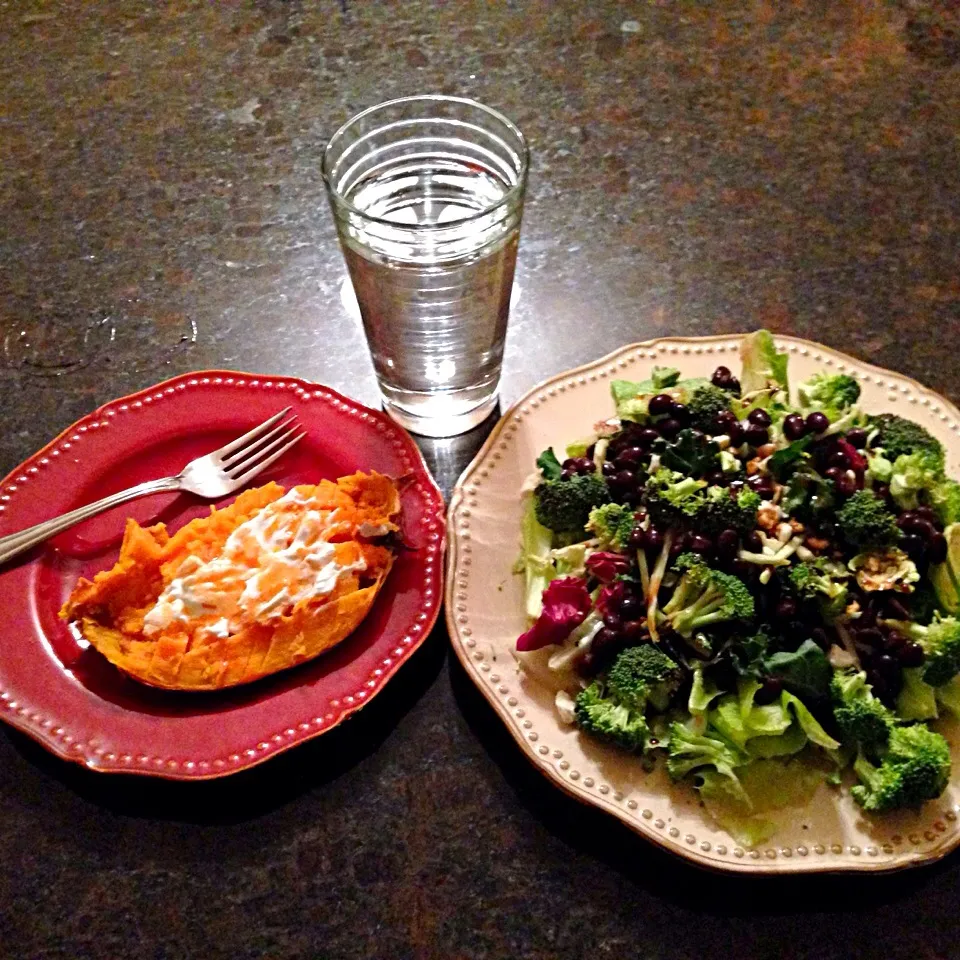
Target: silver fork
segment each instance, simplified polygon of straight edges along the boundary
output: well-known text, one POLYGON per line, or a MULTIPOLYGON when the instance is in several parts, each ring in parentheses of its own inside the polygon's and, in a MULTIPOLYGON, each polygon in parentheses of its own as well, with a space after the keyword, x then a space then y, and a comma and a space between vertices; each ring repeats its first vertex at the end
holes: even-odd
POLYGON ((287 407, 235 440, 205 455, 190 461, 178 475, 145 482, 16 533, 0 538, 0 564, 28 549, 82 521, 113 507, 145 495, 171 491, 186 491, 205 498, 213 499, 225 496, 239 489, 273 463, 305 436, 305 432, 295 433, 299 427, 295 415, 284 421, 291 408, 287 407))

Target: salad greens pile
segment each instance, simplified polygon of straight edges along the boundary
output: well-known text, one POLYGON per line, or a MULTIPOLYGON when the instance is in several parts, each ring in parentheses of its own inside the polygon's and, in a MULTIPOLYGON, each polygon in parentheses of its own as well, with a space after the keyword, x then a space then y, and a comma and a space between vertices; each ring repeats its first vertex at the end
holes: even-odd
POLYGON ((650 380, 611 384, 616 415, 567 448, 565 458, 544 450, 525 492, 520 571, 525 577, 529 628, 516 642, 521 667, 553 686, 560 718, 651 763, 661 756, 672 779, 690 781, 716 819, 744 844, 762 843, 774 828, 764 813, 808 798, 823 779, 838 786, 847 767, 857 779, 851 795, 866 812, 882 813, 936 799, 948 785, 951 759, 947 741, 929 725, 946 713, 960 714, 960 484, 946 476, 943 445, 920 425, 894 414, 870 415, 858 407, 860 384, 848 374, 821 372, 790 390, 786 354, 778 353, 769 332, 744 337, 740 378, 721 365, 710 379, 684 378, 678 369, 654 368, 650 380))

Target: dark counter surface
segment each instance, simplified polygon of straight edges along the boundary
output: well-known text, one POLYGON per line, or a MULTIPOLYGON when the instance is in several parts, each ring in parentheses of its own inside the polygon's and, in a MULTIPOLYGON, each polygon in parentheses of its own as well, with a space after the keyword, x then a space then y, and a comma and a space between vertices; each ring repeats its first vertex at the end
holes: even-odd
MULTIPOLYGON (((767 328, 812 338, 908 374, 959 401, 960 11, 945 0, 755 0, 706 4, 690 0, 309 2, 7 2, 0 5, 0 386, 2 474, 94 405, 180 372, 214 366, 315 378, 370 404, 377 391, 361 331, 339 299, 344 271, 317 168, 325 138, 353 112, 389 97, 431 90, 472 96, 502 109, 527 132, 534 155, 501 395, 506 405, 541 378, 640 338, 767 328)), ((17 733, 0 732, 0 955, 27 958, 562 958, 943 958, 960 956, 960 859, 894 877, 751 881, 711 876, 668 858, 611 820, 568 799, 535 774, 450 653, 441 625, 382 695, 339 730, 251 772, 217 783, 188 785, 99 776, 57 761, 17 733)), ((447 491, 483 436, 423 445, 447 491)))

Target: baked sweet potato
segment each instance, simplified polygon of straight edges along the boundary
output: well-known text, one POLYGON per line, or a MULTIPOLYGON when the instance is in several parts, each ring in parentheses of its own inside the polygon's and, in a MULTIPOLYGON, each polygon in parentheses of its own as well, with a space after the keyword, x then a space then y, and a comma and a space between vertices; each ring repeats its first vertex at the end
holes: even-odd
POLYGON ((76 621, 91 645, 124 672, 145 684, 175 690, 210 690, 242 684, 307 661, 347 638, 365 617, 390 570, 400 508, 398 491, 391 478, 375 473, 355 475, 285 490, 274 482, 241 493, 232 504, 193 521, 170 536, 162 523, 147 529, 128 519, 119 559, 112 569, 79 581, 61 611, 61 617, 76 621))

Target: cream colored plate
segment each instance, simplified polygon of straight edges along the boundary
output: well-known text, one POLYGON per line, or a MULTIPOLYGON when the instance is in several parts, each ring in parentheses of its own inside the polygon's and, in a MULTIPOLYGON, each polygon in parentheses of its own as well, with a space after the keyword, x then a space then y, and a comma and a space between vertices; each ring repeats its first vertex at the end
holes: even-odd
MULTIPOLYGON (((892 870, 933 861, 960 845, 960 727, 940 726, 955 750, 954 781, 943 797, 917 811, 872 820, 864 816, 847 792, 822 785, 809 806, 781 812, 776 834, 759 849, 743 849, 709 819, 690 785, 672 785, 661 767, 647 775, 635 758, 596 742, 558 721, 551 692, 519 674, 512 653, 517 636, 526 629, 522 601, 522 579, 510 573, 519 549, 520 489, 540 451, 551 444, 561 451, 568 442, 590 433, 594 423, 614 413, 608 384, 615 378, 642 380, 655 364, 680 367, 684 376, 709 376, 720 363, 739 370, 739 336, 664 339, 628 346, 596 362, 556 376, 531 390, 501 420, 455 488, 448 514, 449 544, 446 614, 454 648, 471 677, 485 694, 531 761, 559 786, 577 798, 614 814, 631 828, 673 853, 714 869, 762 873, 892 870)), ((778 347, 789 351, 791 382, 799 382, 819 368, 850 373, 862 381, 862 405, 870 412, 899 412, 923 424, 947 445, 949 473, 960 477, 960 410, 912 380, 808 341, 778 335, 778 347)))

